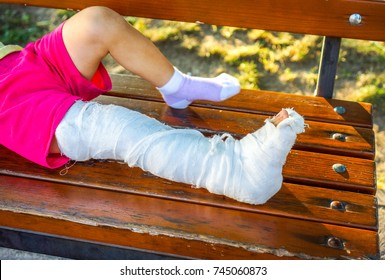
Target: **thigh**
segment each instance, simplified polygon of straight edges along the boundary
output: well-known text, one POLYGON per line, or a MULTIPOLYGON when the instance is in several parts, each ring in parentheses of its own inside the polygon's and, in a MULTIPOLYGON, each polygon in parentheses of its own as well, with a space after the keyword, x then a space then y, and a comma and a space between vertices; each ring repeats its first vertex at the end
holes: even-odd
POLYGON ((98 31, 102 15, 97 20, 98 12, 98 8, 89 8, 81 11, 66 21, 63 27, 63 40, 69 54, 73 62, 81 74, 87 79, 91 80, 97 70, 102 59, 108 54, 108 50, 105 46, 103 39, 104 34, 98 31))
MULTIPOLYGON (((71 47, 69 50, 65 43, 65 38, 71 38, 75 40, 77 36, 63 35, 65 27, 70 24, 70 21, 63 23, 50 33, 44 36, 39 40, 34 43, 29 44, 25 49, 37 57, 38 62, 51 71, 54 78, 54 83, 61 86, 67 93, 80 97, 84 100, 91 100, 100 95, 108 91, 112 88, 111 80, 107 71, 101 62, 92 55, 92 59, 93 63, 86 59, 83 60, 71 47), (84 68, 89 70, 90 77, 86 77, 85 73, 80 70, 84 68), (77 56, 77 59, 72 58, 77 56), (85 66, 93 64, 88 67, 85 66)), ((80 40, 77 45, 83 45, 80 40)), ((86 45, 82 46, 87 49, 86 45)), ((67 29, 67 32, 72 30, 67 29)))

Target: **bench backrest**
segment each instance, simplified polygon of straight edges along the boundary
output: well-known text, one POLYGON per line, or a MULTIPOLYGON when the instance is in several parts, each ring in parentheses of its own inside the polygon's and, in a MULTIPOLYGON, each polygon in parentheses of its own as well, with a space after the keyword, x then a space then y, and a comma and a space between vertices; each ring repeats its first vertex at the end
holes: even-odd
POLYGON ((326 36, 375 40, 385 41, 385 1, 371 0, 334 0, 330 1, 320 0, 223 0, 129 0, 120 1, 116 0, 63 0, 59 1, 47 0, 0 0, 0 3, 11 3, 69 9, 82 9, 91 5, 107 6, 126 16, 133 16, 193 22, 197 22, 225 26, 233 26, 268 30, 273 31, 285 31, 295 33, 312 34, 326 36))

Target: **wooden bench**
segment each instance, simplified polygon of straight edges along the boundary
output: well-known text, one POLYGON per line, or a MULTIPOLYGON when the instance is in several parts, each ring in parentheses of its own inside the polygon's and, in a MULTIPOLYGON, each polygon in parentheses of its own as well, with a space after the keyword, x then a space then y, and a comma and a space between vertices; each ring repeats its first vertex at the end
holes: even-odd
POLYGON ((223 103, 197 102, 184 110, 173 110, 166 106, 155 89, 137 76, 112 75, 114 87, 111 92, 98 98, 98 102, 118 104, 144 113, 176 127, 190 127, 198 129, 209 135, 225 132, 241 137, 262 125, 265 118, 275 114, 283 107, 293 107, 304 116, 310 127, 300 136, 284 167, 284 182, 280 192, 264 205, 256 206, 245 204, 186 185, 164 180, 135 168, 111 161, 90 161, 76 164, 64 175, 58 170, 49 170, 32 163, 0 146, 0 246, 8 247, 74 258, 101 259, 127 258, 144 259, 202 258, 207 259, 379 259, 379 247, 376 190, 374 133, 372 129, 372 109, 370 104, 331 99, 341 37, 385 41, 385 2, 380 1, 306 0, 271 1, 227 0, 161 0, 91 1, 6 0, 0 2, 32 5, 45 7, 79 9, 94 5, 108 6, 124 15, 271 30, 320 35, 325 36, 317 93, 314 97, 282 93, 251 90, 242 90, 241 94, 223 103))

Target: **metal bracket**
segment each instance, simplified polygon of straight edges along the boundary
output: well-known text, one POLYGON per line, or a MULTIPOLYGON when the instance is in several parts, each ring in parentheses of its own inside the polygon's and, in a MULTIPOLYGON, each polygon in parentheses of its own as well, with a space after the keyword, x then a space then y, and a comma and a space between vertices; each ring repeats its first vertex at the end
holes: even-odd
POLYGON ((333 37, 324 37, 321 56, 318 76, 318 80, 316 90, 316 96, 319 96, 327 98, 333 98, 334 87, 340 48, 341 42, 341 38, 333 37))

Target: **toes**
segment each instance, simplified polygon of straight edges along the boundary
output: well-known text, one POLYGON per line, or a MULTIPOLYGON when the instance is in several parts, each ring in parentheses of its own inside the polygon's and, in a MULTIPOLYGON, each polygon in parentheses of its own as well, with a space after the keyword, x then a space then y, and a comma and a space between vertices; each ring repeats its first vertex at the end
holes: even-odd
POLYGON ((285 112, 286 110, 289 116, 288 118, 282 120, 279 124, 278 128, 280 127, 287 126, 291 127, 293 131, 297 134, 303 133, 308 125, 304 123, 304 118, 292 109, 286 107, 285 112))
POLYGON ((282 109, 276 116, 272 118, 271 122, 276 126, 281 122, 287 118, 289 117, 289 115, 287 111, 288 110, 282 109))
POLYGON ((240 85, 238 79, 232 76, 225 73, 223 73, 217 77, 218 81, 222 88, 220 95, 220 100, 222 101, 227 99, 239 93, 240 91, 240 85))

